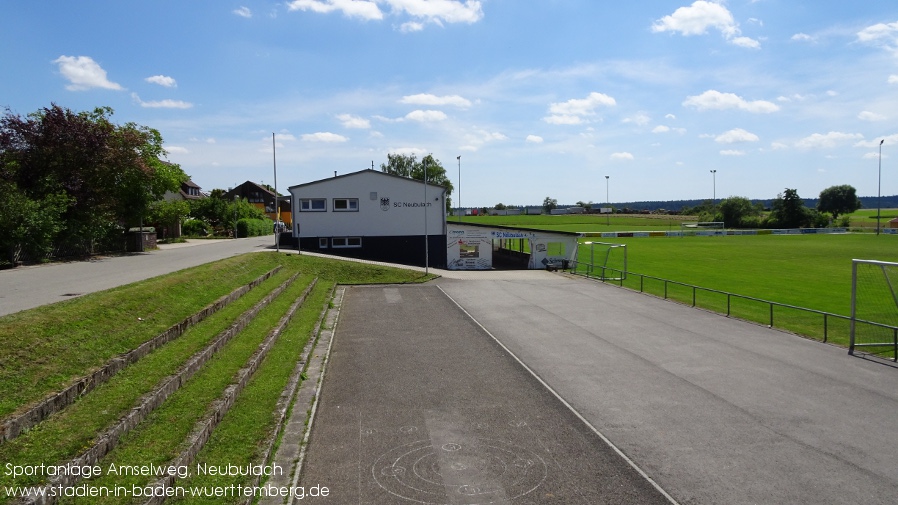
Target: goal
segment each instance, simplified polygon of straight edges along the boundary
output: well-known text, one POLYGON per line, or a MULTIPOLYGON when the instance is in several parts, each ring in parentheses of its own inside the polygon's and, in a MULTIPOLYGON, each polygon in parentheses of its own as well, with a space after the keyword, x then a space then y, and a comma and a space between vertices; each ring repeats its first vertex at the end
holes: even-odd
POLYGON ((872 260, 853 259, 852 267, 851 316, 849 354, 855 354, 856 351, 888 357, 898 362, 898 263, 872 260))
POLYGON ((576 273, 580 273, 590 277, 598 278, 605 281, 625 281, 627 273, 627 244, 620 244, 588 241, 582 243, 577 255, 578 259, 576 273))
POLYGON ((707 222, 697 221, 691 222, 681 222, 680 227, 681 231, 680 236, 725 236, 726 232, 724 222, 715 222, 711 221, 707 222))

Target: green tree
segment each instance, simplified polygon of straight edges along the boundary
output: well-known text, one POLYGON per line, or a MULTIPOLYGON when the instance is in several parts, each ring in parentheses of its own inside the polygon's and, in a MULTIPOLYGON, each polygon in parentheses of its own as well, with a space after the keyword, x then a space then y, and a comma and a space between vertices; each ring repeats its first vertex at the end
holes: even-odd
POLYGON ((544 200, 543 205, 543 209, 546 214, 550 213, 553 209, 557 208, 557 200, 547 196, 544 200))
POLYGON ((497 210, 505 210, 506 208, 506 207, 503 203, 499 203, 494 206, 494 208, 497 210))
POLYGON ((226 235, 234 230, 237 221, 241 219, 258 220, 270 220, 261 209, 251 204, 245 199, 232 200, 224 198, 225 190, 215 189, 210 192, 210 197, 189 201, 190 209, 190 217, 207 223, 216 235, 226 235))
POLYGON ((121 126, 111 122, 112 108, 100 107, 88 112, 75 112, 54 104, 24 117, 14 114, 8 109, 0 120, 0 179, 12 184, 28 199, 39 202, 64 194, 67 205, 61 218, 63 223, 56 240, 92 253, 95 243, 118 235, 124 226, 137 223, 147 213, 149 205, 167 191, 176 191, 187 177, 177 165, 165 162, 162 138, 157 130, 131 123, 121 126))
POLYGON ((451 209, 451 195, 454 188, 439 160, 430 155, 426 156, 419 162, 414 154, 404 155, 405 154, 387 154, 388 159, 387 163, 379 165, 382 172, 421 181, 425 181, 425 166, 426 168, 426 183, 446 187, 446 209, 448 213, 451 209))
POLYGON ((775 227, 782 228, 796 228, 804 226, 810 222, 810 214, 803 201, 795 189, 786 188, 784 193, 777 195, 772 204, 772 211, 770 217, 770 224, 775 227))
POLYGON ((760 212, 758 208, 752 204, 748 198, 735 196, 731 196, 721 201, 718 205, 714 220, 724 222, 724 226, 734 228, 743 227, 748 218, 759 216, 760 212))
POLYGON ((861 203, 856 194, 856 190, 852 185, 844 185, 832 186, 821 191, 816 208, 820 213, 830 213, 834 222, 840 214, 849 214, 861 208, 861 203))

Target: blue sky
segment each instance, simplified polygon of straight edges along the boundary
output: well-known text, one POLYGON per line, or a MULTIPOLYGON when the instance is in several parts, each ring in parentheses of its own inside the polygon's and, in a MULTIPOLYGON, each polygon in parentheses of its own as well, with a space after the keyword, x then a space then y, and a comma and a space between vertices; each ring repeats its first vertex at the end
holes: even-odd
POLYGON ((594 0, 233 0, 195 0, 43 2, 13 0, 0 3, 1 105, 23 116, 54 103, 75 110, 112 106, 116 123, 134 122, 160 130, 169 154, 205 191, 249 180, 273 184, 271 133, 276 133, 278 189, 382 164, 389 153, 434 154, 457 186, 461 155, 461 205, 540 204, 547 195, 563 203, 613 201, 666 200, 736 196, 771 199, 788 187, 810 198, 831 185, 852 184, 861 196, 876 195, 880 140, 882 144, 882 194, 898 193, 898 9, 894 0, 857 3, 832 0, 770 0, 601 2, 594 0))

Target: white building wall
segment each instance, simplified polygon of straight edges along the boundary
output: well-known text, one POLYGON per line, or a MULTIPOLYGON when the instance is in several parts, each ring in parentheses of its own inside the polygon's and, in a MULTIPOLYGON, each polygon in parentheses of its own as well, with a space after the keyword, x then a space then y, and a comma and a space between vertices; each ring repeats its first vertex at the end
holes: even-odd
POLYGON ((363 171, 291 187, 295 237, 371 236, 417 236, 425 234, 425 205, 427 219, 426 223, 427 233, 433 235, 444 235, 446 223, 444 188, 432 185, 425 186, 422 182, 394 176, 371 170, 363 171), (358 200, 358 211, 334 211, 334 199, 352 198, 358 200), (326 199, 326 211, 301 211, 302 199, 326 199))

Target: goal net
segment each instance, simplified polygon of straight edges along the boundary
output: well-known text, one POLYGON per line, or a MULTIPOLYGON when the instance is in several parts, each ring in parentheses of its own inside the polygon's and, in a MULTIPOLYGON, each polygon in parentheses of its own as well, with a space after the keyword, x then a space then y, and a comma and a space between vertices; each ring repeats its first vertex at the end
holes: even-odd
POLYGON ((575 272, 586 276, 608 281, 622 281, 626 279, 627 271, 627 249, 626 244, 622 244, 589 241, 579 244, 576 267, 575 272))
POLYGON ((898 263, 855 259, 852 263, 852 284, 850 337, 849 354, 860 352, 885 356, 898 361, 898 263))

